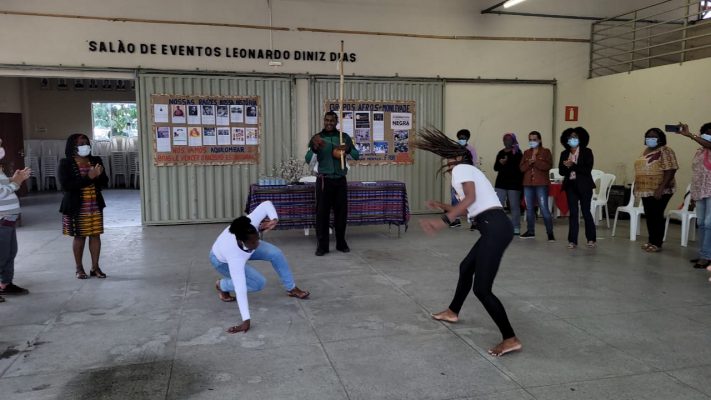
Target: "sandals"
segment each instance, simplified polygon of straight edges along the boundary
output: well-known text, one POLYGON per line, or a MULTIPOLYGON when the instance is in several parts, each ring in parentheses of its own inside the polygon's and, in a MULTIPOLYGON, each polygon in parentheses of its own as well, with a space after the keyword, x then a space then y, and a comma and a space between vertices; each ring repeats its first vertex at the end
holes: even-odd
POLYGON ((587 247, 593 249, 593 248, 597 248, 597 243, 593 241, 588 241, 587 243, 587 247))
POLYGON ((308 291, 304 291, 298 288, 299 287, 294 287, 294 288, 286 293, 290 297, 294 297, 300 299, 306 299, 310 296, 310 292, 308 291))
POLYGON ((84 271, 83 267, 76 267, 75 275, 77 279, 81 279, 82 280, 87 279, 89 278, 85 271, 84 271))
POLYGON ((662 250, 661 248, 651 244, 647 244, 649 245, 645 248, 643 249, 647 252, 652 253, 656 253, 661 251, 662 250))
POLYGON ((567 248, 572 250, 573 249, 574 249, 578 246, 574 243, 569 243, 567 246, 567 248))
POLYGON ((215 287, 218 292, 218 296, 221 301, 226 302, 232 302, 237 301, 235 297, 231 296, 229 292, 222 291, 220 287, 220 280, 216 281, 215 287))
POLYGON ((108 276, 104 273, 103 273, 99 267, 95 267, 97 268, 92 268, 90 271, 90 276, 102 279, 106 278, 108 276))

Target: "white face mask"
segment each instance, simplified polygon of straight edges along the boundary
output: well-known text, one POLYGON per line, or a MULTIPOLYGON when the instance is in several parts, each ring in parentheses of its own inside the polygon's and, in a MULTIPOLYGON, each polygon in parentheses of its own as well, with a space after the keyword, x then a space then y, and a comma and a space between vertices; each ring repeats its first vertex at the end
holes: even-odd
POLYGON ((459 139, 458 142, 461 146, 465 146, 467 144, 467 140, 465 139, 459 139))
POLYGON ((4 158, 5 156, 5 151, 4 147, 0 147, 0 160, 4 158))
POLYGON ((91 146, 89 145, 80 145, 82 146, 77 146, 77 154, 82 157, 84 157, 88 156, 91 152, 91 146))
POLYGON ((711 142, 711 134, 703 134, 702 133, 701 138, 707 141, 711 142))

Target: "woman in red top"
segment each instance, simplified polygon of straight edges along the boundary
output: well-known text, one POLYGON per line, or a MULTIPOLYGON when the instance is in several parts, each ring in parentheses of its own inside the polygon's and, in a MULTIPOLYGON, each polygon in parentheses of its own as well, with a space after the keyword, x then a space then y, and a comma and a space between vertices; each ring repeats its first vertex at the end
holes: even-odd
POLYGON ((522 158, 519 166, 524 175, 523 182, 526 207, 527 230, 520 238, 535 238, 535 217, 534 208, 537 202, 543 216, 549 242, 554 240, 552 217, 548 205, 549 188, 550 182, 549 174, 552 167, 552 155, 549 149, 543 147, 540 133, 536 131, 532 131, 528 136, 529 142, 529 149, 525 151, 522 158))

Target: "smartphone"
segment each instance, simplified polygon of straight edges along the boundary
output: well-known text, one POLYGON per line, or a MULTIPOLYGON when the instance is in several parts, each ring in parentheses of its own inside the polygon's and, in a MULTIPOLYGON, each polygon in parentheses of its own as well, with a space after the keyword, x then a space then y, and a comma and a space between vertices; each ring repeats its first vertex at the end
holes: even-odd
POLYGON ((671 133, 679 133, 681 128, 679 124, 668 124, 666 125, 665 126, 665 131, 671 133))

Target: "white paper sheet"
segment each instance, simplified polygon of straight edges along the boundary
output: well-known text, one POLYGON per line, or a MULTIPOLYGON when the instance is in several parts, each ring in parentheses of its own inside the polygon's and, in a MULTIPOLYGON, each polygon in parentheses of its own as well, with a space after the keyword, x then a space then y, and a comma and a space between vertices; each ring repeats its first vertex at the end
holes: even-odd
POLYGON ((156 152, 171 152, 171 146, 170 127, 156 127, 156 152))
POLYGON ((259 143, 259 139, 258 132, 257 128, 246 128, 246 145, 258 145, 259 143))
POLYGON ((193 125, 197 125, 202 123, 201 118, 201 112, 200 114, 201 107, 198 105, 188 105, 187 108, 188 112, 187 123, 193 125))
POLYGON ((203 129, 203 145, 208 146, 217 144, 216 129, 215 127, 206 127, 204 128, 203 129))
POLYGON ((256 105, 249 105, 251 106, 246 106, 246 112, 245 110, 246 118, 246 123, 254 125, 258 123, 258 110, 256 105))
POLYGON ((216 124, 219 125, 229 125, 230 123, 229 112, 229 106, 227 105, 218 105, 216 108, 216 124))
POLYGON ((373 140, 377 141, 381 141, 385 140, 384 121, 384 112, 373 112, 373 140))
POLYGON ((217 144, 220 145, 229 145, 231 144, 230 133, 230 128, 228 127, 217 127, 217 144))
POLYGON ((342 123, 340 121, 336 128, 342 131, 342 132, 346 133, 352 137, 354 132, 353 115, 353 111, 344 111, 342 123))
POLYGON ((154 123, 169 123, 169 104, 154 104, 154 123))
POLYGON ((232 144, 235 145, 245 145, 246 141, 245 133, 245 129, 244 128, 236 127, 237 128, 232 128, 232 144))
POLYGON ((173 145, 176 146, 185 146, 188 144, 187 135, 187 128, 185 127, 173 127, 173 145))
POLYGON ((189 146, 196 147, 202 146, 203 145, 202 138, 202 127, 188 127, 188 130, 189 146))
POLYGON ((391 113, 391 129, 395 130, 396 129, 400 130, 407 129, 412 129, 412 113, 391 113))
POLYGON ((174 124, 182 124, 186 123, 186 105, 171 105, 171 122, 174 124))
POLYGON ((231 105, 230 108, 230 119, 231 123, 243 123, 244 121, 244 106, 242 105, 231 105))
POLYGON ((215 125, 215 106, 213 105, 203 105, 201 106, 201 110, 202 124, 205 125, 215 125))

